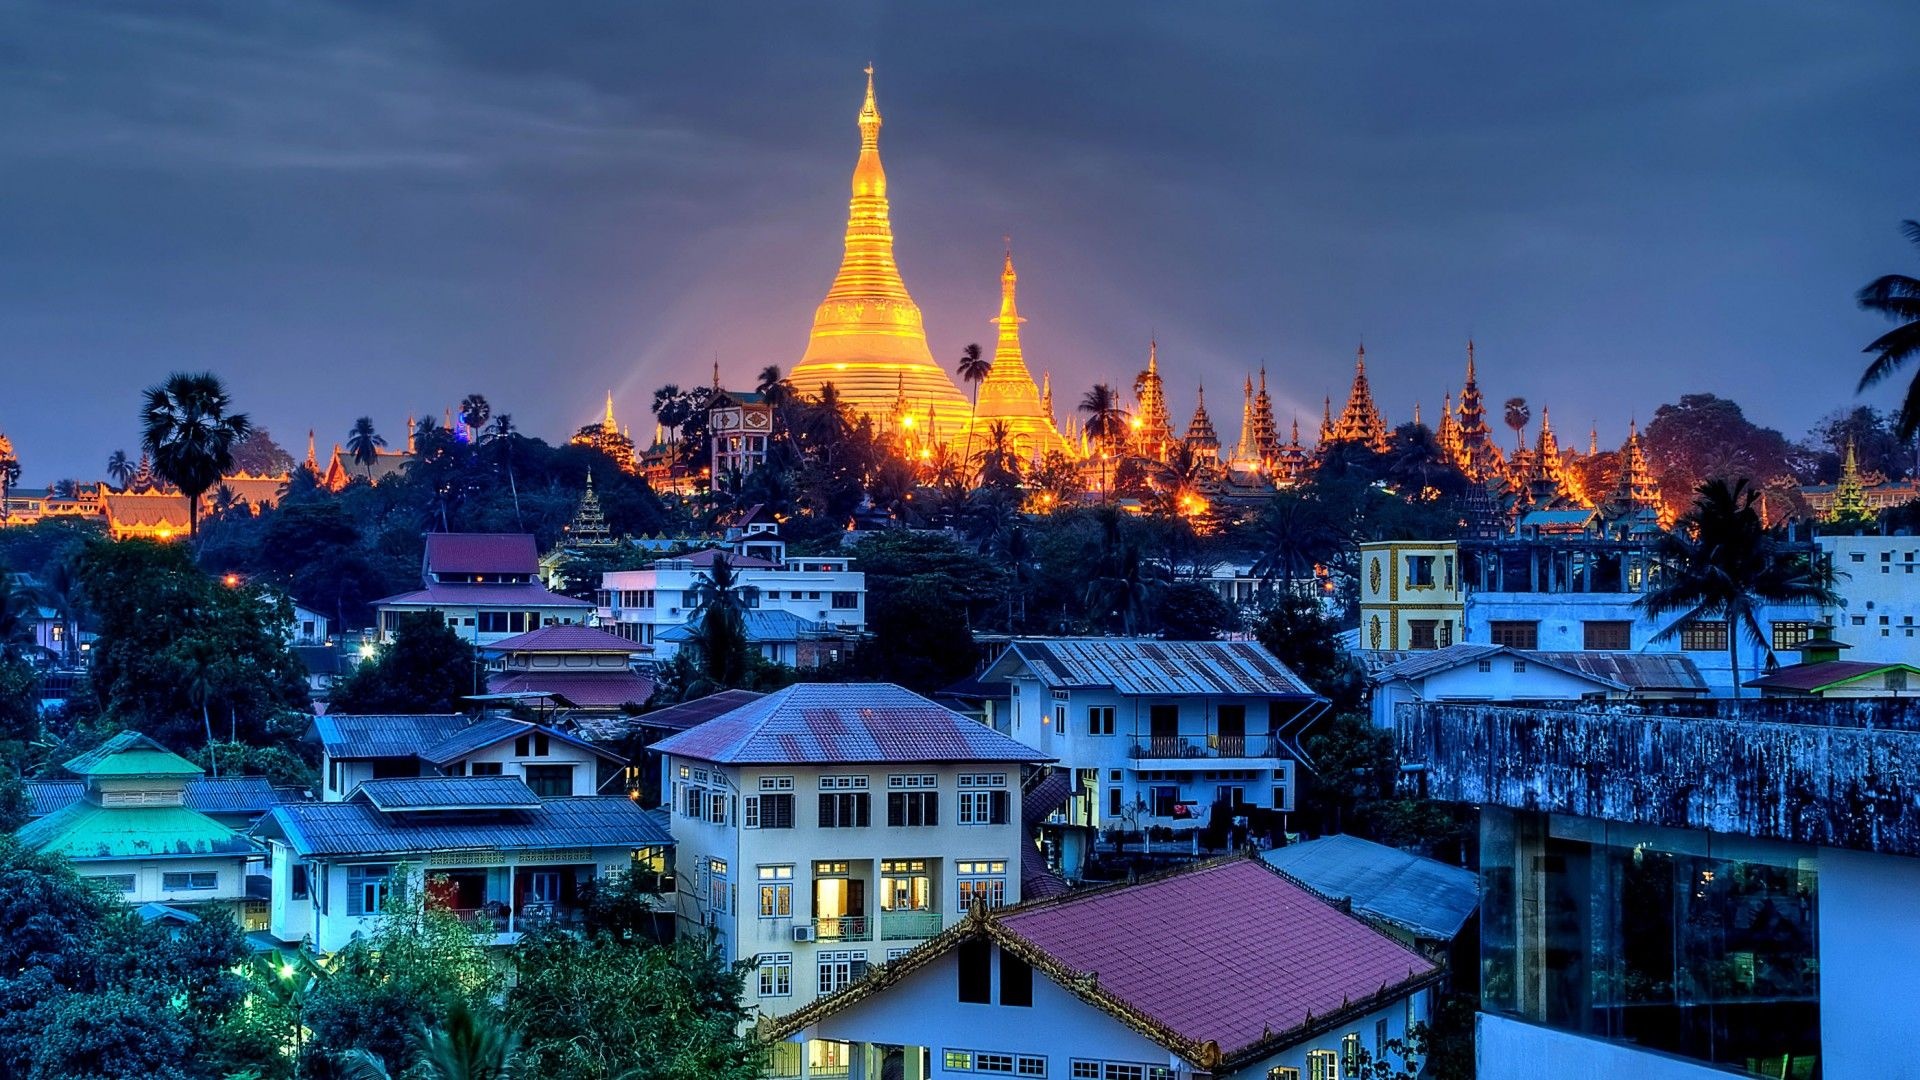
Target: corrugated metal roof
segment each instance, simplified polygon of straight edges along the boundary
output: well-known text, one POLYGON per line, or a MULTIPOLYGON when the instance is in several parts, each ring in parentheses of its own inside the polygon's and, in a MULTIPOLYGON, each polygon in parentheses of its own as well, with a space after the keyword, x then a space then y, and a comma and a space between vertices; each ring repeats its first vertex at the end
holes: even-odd
POLYGON ((1500 654, 1515 652, 1507 647, 1493 644, 1460 642, 1432 650, 1415 650, 1398 654, 1398 659, 1372 671, 1371 680, 1377 683, 1385 683, 1402 679, 1415 680, 1500 654))
POLYGON ((239 776, 235 777, 201 777, 188 782, 184 792, 184 805, 201 813, 242 814, 261 814, 284 801, 282 794, 264 776, 239 776))
POLYGON ((414 756, 422 749, 442 743, 468 725, 468 719, 460 714, 346 714, 328 713, 316 717, 312 730, 329 756, 337 758, 402 757, 414 756))
POLYGON ((436 765, 444 765, 479 750, 533 731, 536 725, 500 716, 486 716, 455 731, 439 742, 417 748, 416 755, 423 760, 436 765))
POLYGON ((87 801, 76 801, 48 816, 30 822, 16 833, 23 844, 35 850, 64 855, 75 860, 115 859, 178 855, 250 854, 255 848, 240 834, 200 812, 183 807, 103 807, 87 801))
POLYGON ((745 690, 729 689, 690 701, 658 709, 636 716, 598 717, 574 716, 571 721, 590 740, 602 743, 618 742, 631 737, 637 729, 683 731, 729 712, 764 696, 759 693, 745 690))
POLYGON ((627 639, 598 628, 581 625, 560 624, 545 627, 498 641, 482 647, 480 651, 487 653, 532 652, 576 653, 595 652, 616 652, 630 655, 645 651, 645 647, 627 639))
POLYGON ((623 796, 541 799, 537 810, 498 812, 487 819, 422 821, 387 815, 365 802, 314 803, 278 806, 254 828, 254 836, 283 840, 301 857, 370 856, 411 856, 450 851, 521 851, 595 847, 670 846, 672 839, 650 813, 623 796))
POLYGON ((968 761, 1021 762, 1051 760, 1028 747, 913 692, 887 683, 845 684, 806 683, 788 687, 654 745, 659 753, 723 763, 796 763, 961 762, 968 761))
POLYGON ((1545 660, 1619 683, 1633 691, 1658 691, 1707 693, 1707 686, 1696 665, 1689 657, 1675 653, 1644 653, 1565 651, 1548 651, 1533 654, 1545 660))
POLYGON ((1420 937, 1449 940, 1457 935, 1478 904, 1478 879, 1474 872, 1342 833, 1264 852, 1262 859, 1327 896, 1350 899, 1356 912, 1383 920, 1420 937))
POLYGON ((1815 692, 1878 673, 1891 670, 1901 670, 1920 675, 1920 669, 1906 663, 1839 660, 1787 666, 1744 683, 1748 687, 1815 692))
POLYGON ((354 799, 364 799, 381 811, 409 810, 530 810, 539 808, 540 800, 518 776, 494 776, 397 778, 363 781, 355 791, 354 799))
POLYGON ((124 731, 114 735, 99 746, 64 763, 65 770, 78 776, 197 776, 203 773, 203 769, 146 736, 134 731, 124 731))
POLYGON ((578 671, 567 672, 513 671, 490 676, 488 684, 489 693, 540 693, 560 697, 573 706, 584 708, 615 708, 629 703, 642 705, 653 695, 654 683, 650 678, 622 670, 600 672, 578 671))
MULTIPOLYGON (((788 611, 779 609, 751 609, 743 613, 743 622, 749 643, 800 641, 808 634, 829 634, 835 632, 833 624, 804 618, 788 611)), ((705 617, 703 612, 685 623, 660 632, 655 636, 658 641, 684 642, 694 640, 699 632, 705 617)))
POLYGON ((1016 639, 982 678, 1004 679, 1023 667, 1051 687, 1108 687, 1127 695, 1256 695, 1274 697, 1311 698, 1317 696, 1273 654, 1257 643, 1232 641, 1172 641, 1108 638, 1016 639))
POLYGON ((526 534, 433 533, 426 536, 425 563, 428 571, 434 573, 472 573, 533 574, 538 570, 538 557, 534 536, 526 534))
POLYGON ((42 817, 55 812, 81 799, 84 791, 83 782, 76 780, 27 780, 24 784, 28 800, 28 817, 33 818, 42 817))

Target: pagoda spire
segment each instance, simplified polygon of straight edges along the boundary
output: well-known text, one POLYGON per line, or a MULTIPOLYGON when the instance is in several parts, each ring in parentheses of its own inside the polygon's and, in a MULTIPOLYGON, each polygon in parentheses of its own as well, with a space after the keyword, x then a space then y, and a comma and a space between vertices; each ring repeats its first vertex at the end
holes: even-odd
POLYGON ((1068 449, 1024 361, 1019 327, 1026 319, 1019 314, 1017 304, 1018 276, 1012 258, 1009 237, 1000 276, 1001 298, 998 315, 992 320, 997 326, 997 340, 989 369, 977 389, 977 401, 970 415, 969 429, 976 442, 989 438, 995 425, 1004 425, 1016 449, 1023 454, 1041 454, 1068 449))
POLYGON ((306 456, 304 464, 307 469, 317 475, 319 471, 316 450, 316 439, 314 429, 310 428, 306 456))
POLYGON ((1137 445, 1145 457, 1158 460, 1163 457, 1174 436, 1165 398, 1164 385, 1157 369, 1157 340, 1150 338, 1149 359, 1147 367, 1135 380, 1136 410, 1140 425, 1136 432, 1137 445))
POLYGON ((1338 421, 1332 425, 1331 441, 1361 443, 1378 453, 1385 453, 1390 445, 1390 436, 1384 420, 1373 399, 1365 370, 1365 353, 1363 344, 1357 352, 1354 378, 1347 403, 1338 421))
POLYGON ((411 411, 407 418, 406 425, 407 437, 406 452, 413 455, 416 451, 416 444, 417 430, 415 416, 411 411))
POLYGON ((1184 442, 1196 457, 1210 464, 1217 464, 1220 446, 1216 430, 1206 407, 1203 383, 1198 386, 1196 407, 1184 437, 1184 442))
POLYGON ((1236 463, 1256 466, 1259 462, 1258 447, 1255 436, 1254 392, 1252 379, 1250 373, 1245 379, 1243 391, 1243 404, 1241 430, 1233 458, 1236 463))
POLYGON ((1839 480, 1834 490, 1832 505, 1826 519, 1835 522, 1859 522, 1869 520, 1872 516, 1866 497, 1865 487, 1858 465, 1854 441, 1850 437, 1839 480))
POLYGON ((615 418, 612 393, 608 389, 606 396, 604 417, 601 425, 603 433, 614 434, 619 430, 615 418))

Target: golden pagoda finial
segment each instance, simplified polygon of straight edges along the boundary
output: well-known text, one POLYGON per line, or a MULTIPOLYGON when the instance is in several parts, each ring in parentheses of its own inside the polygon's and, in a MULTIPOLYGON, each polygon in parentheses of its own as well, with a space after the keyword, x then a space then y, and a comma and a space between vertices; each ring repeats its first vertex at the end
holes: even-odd
POLYGON ((309 470, 318 473, 316 450, 315 431, 310 428, 305 465, 309 470))
POLYGON ((1474 381, 1476 376, 1475 369, 1475 345, 1473 339, 1470 337, 1467 343, 1467 357, 1468 361, 1467 370, 1467 381, 1470 383, 1474 381))
POLYGON ((1417 400, 1416 401, 1413 412, 1412 421, 1415 427, 1423 426, 1421 407, 1421 403, 1417 400))
POLYGON ((602 425, 603 432, 611 434, 617 431, 618 427, 615 419, 612 395, 610 389, 606 392, 605 410, 602 425))
POLYGON ((1365 354, 1364 343, 1358 345, 1356 361, 1356 370, 1357 376, 1363 376, 1365 372, 1365 354))
POLYGON ((416 452, 416 423, 414 414, 410 412, 406 421, 407 439, 407 453, 412 454, 416 452))

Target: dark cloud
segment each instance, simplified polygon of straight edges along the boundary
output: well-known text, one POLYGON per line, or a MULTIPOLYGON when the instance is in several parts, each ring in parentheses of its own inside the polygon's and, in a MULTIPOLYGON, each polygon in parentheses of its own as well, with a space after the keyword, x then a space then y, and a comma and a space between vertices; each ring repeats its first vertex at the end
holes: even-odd
POLYGON ((1477 336, 1487 392, 1547 404, 1568 435, 1598 421, 1605 439, 1677 394, 1710 388, 1793 433, 1846 399, 1873 323, 1852 309, 1851 291, 1874 274, 1912 264, 1893 226, 1918 207, 1920 101, 1910 54, 1920 15, 1910 4, 1595 7, 1503 5, 738 4, 115 5, 51 2, 0 6, 0 368, 0 428, 14 437, 32 482, 97 471, 108 450, 133 447, 137 389, 175 367, 211 367, 229 377, 242 404, 290 444, 317 427, 324 448, 365 412, 387 428, 478 389, 532 430, 555 436, 592 417, 607 386, 638 430, 652 386, 794 362, 837 259, 862 63, 877 61, 900 260, 942 357, 991 334, 1000 235, 1016 238, 1029 359, 1069 392, 1099 377, 1125 381, 1157 333, 1182 413, 1203 377, 1230 429, 1233 385, 1262 361, 1285 407, 1312 421, 1324 393, 1340 398, 1359 339, 1391 419, 1433 407, 1458 378, 1464 337, 1477 336))

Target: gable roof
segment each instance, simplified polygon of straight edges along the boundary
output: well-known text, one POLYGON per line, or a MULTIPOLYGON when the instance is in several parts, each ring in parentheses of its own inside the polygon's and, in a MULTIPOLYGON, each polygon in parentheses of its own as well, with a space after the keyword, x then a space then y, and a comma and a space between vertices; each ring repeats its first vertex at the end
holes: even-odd
POLYGON ((1592 651, 1538 651, 1528 654, 1541 660, 1621 684, 1632 692, 1661 691, 1706 694, 1708 688, 1697 666, 1691 658, 1679 653, 1639 653, 1592 651))
POLYGON ((1498 656, 1506 656, 1533 663, 1575 678, 1591 682, 1606 690, 1625 691, 1630 688, 1619 680, 1572 666, 1559 658, 1565 654, 1518 650, 1508 646, 1483 643, 1457 643, 1437 649, 1412 651, 1399 660, 1375 671, 1370 676, 1370 681, 1377 685, 1403 680, 1418 680, 1498 656))
POLYGON ((134 731, 122 731, 98 746, 64 763, 63 769, 81 777, 194 777, 203 774, 203 769, 146 736, 134 731))
POLYGON ((915 693, 889 683, 824 684, 802 683, 780 690, 656 743, 654 749, 663 754, 729 764, 930 762, 1037 762, 1051 759, 1014 740, 915 693))
MULTIPOLYGON (((718 558, 724 557, 731 568, 736 570, 749 569, 772 569, 780 567, 782 564, 756 556, 740 554, 724 547, 713 547, 690 553, 673 561, 685 562, 696 568, 712 568, 718 558)), ((779 539, 777 536, 768 536, 769 540, 779 539)))
POLYGON ((514 605, 533 608, 592 608, 591 602, 555 593, 536 581, 517 583, 488 583, 442 582, 425 582, 422 588, 374 600, 375 606, 395 607, 412 606, 427 608, 456 605, 514 605))
POLYGON ((460 714, 349 714, 330 713, 316 716, 311 731, 329 757, 340 758, 408 757, 417 755, 421 750, 440 744, 467 726, 468 718, 460 714))
POLYGON ((494 776, 399 778, 369 780, 361 783, 349 799, 364 800, 380 811, 462 810, 538 810, 541 801, 518 776, 494 776))
POLYGON ((1052 688, 1110 688, 1124 695, 1231 694, 1313 699, 1318 696, 1265 647, 1253 642, 1225 641, 1171 641, 1113 638, 1063 638, 1055 639, 1015 639, 980 679, 1004 680, 1025 671, 1052 688))
POLYGON ((488 653, 534 652, 543 653, 618 653, 630 655, 646 651, 644 646, 596 627, 568 624, 557 624, 500 640, 482 647, 480 651, 488 653))
POLYGON ((1384 1005, 1442 977, 1440 966, 1254 857, 1232 856, 1139 882, 1099 888, 997 910, 983 907, 895 962, 879 966, 847 988, 772 1022, 769 1034, 783 1039, 888 987, 968 940, 986 938, 1030 965, 1065 990, 1200 1068, 1226 1072, 1384 1005), (1248 931, 1256 912, 1260 931, 1248 931))
POLYGON ((366 800, 293 804, 277 807, 254 827, 253 836, 285 842, 299 857, 406 857, 446 851, 527 851, 598 847, 656 847, 672 845, 672 839, 655 817, 624 796, 581 796, 537 800, 538 808, 498 811, 484 818, 416 818, 407 814, 386 814, 366 800))
POLYGON ((1450 940, 1458 934, 1478 904, 1478 879, 1474 872, 1350 835, 1337 834, 1264 852, 1261 856, 1266 862, 1325 895, 1350 900, 1355 911, 1381 920, 1421 937, 1450 940))
POLYGON ((700 698, 661 708, 636 716, 598 717, 575 716, 572 723, 588 738, 597 742, 613 742, 631 737, 637 729, 684 731, 763 697, 762 693, 731 688, 700 698))
MULTIPOLYGON (((804 618, 784 609, 762 608, 744 610, 742 621, 748 643, 800 641, 809 635, 831 635, 840 633, 833 624, 804 618)), ((704 626, 705 612, 695 614, 688 622, 663 630, 656 634, 656 641, 686 642, 695 640, 704 626)))
MULTIPOLYGON (((290 797, 271 786, 268 778, 259 776, 217 777, 201 776, 187 780, 183 794, 183 803, 187 808, 208 814, 260 814, 290 797)), ((24 782, 29 801, 29 817, 43 817, 82 799, 84 795, 84 783, 78 780, 36 779, 24 782)))
POLYGON ((617 708, 629 703, 644 704, 652 695, 655 683, 647 677, 623 669, 615 671, 510 671, 489 676, 488 694, 529 694, 549 696, 568 706, 583 708, 617 708))
POLYGON ((1818 693, 1889 671, 1902 670, 1920 678, 1920 667, 1905 663, 1844 660, 1832 660, 1812 663, 1783 666, 1765 675, 1745 682, 1743 686, 1766 689, 1779 689, 1818 693))
POLYGON ((537 548, 532 534, 431 533, 426 536, 424 559, 428 573, 533 574, 538 570, 537 548))
POLYGON ((29 848, 82 861, 173 856, 250 855, 256 850, 245 837, 201 812, 181 806, 106 807, 80 799, 47 816, 29 822, 15 834, 29 848))

